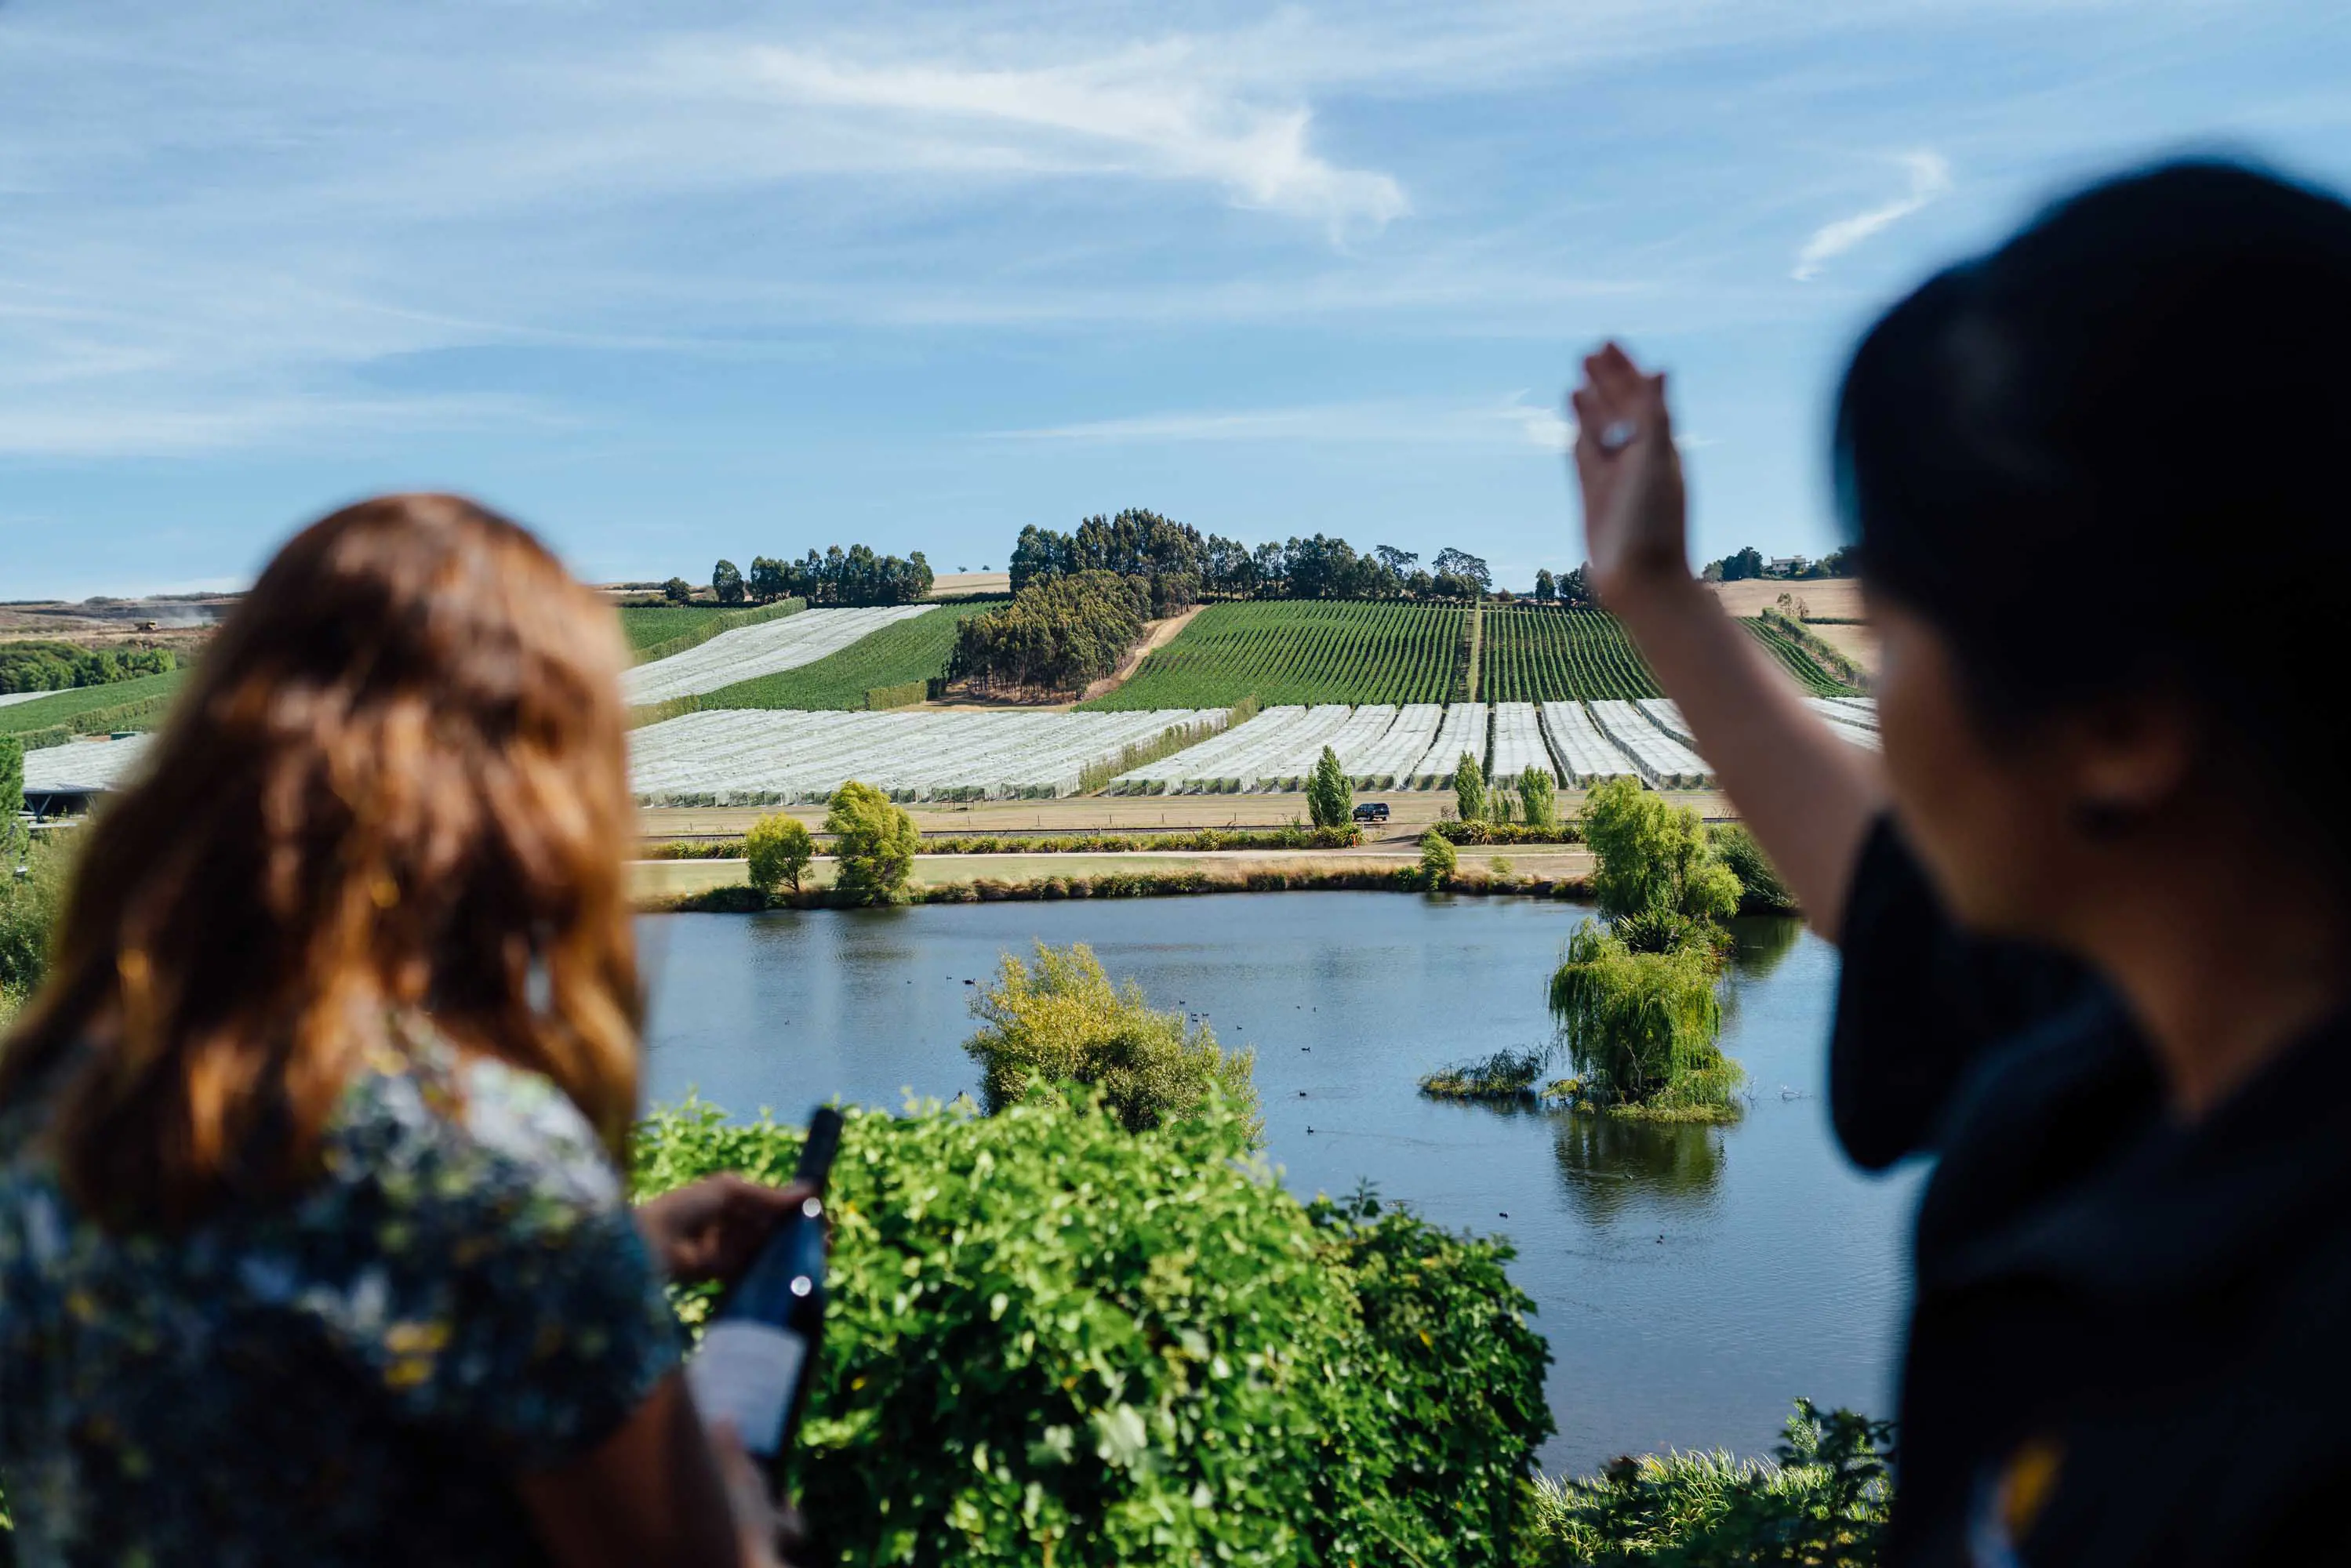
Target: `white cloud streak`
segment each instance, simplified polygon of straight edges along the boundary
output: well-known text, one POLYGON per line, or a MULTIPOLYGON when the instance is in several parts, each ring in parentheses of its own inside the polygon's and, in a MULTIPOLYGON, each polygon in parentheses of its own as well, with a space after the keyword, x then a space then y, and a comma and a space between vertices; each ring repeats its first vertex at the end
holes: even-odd
POLYGON ((1949 162, 1938 153, 1924 151, 1904 155, 1901 161, 1909 172, 1910 191, 1901 198, 1826 224, 1814 232, 1801 249, 1791 277, 1802 283, 1816 278, 1826 262, 1915 214, 1951 191, 1952 183, 1949 162))
POLYGON ((1523 391, 1506 399, 1468 404, 1424 400, 1393 400, 1236 409, 1175 411, 1051 426, 989 433, 991 439, 1125 445, 1285 444, 1394 444, 1506 448, 1532 446, 1554 453, 1564 450, 1573 429, 1558 413, 1529 402, 1523 391))

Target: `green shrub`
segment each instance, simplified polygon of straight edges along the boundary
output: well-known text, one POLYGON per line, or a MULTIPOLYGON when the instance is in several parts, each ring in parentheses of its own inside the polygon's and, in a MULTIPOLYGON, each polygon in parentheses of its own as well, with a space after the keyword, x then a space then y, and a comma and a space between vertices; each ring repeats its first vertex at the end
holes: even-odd
POLYGON ((1679 1120, 1727 1120, 1736 1115, 1735 1092, 1744 1075, 1718 1048, 1722 1009, 1715 989, 1716 962, 1712 952, 1685 946, 1663 952, 1635 952, 1615 933, 1589 922, 1573 935, 1549 986, 1549 1005, 1589 1101, 1621 1113, 1679 1120))
POLYGON ((1465 751, 1458 758, 1453 782, 1458 815, 1463 822, 1482 821, 1487 815, 1487 794, 1482 767, 1475 755, 1465 751))
POLYGON ((1317 829, 1336 830, 1350 826, 1353 809, 1353 785, 1333 749, 1326 744, 1311 771, 1306 790, 1311 821, 1317 829))
POLYGON ((11 737, 0 737, 0 871, 12 873, 26 834, 19 816, 24 809, 23 781, 25 747, 20 740, 11 737))
POLYGON ((1738 877, 1716 857, 1703 822, 1696 811, 1670 804, 1628 778, 1616 778, 1594 787, 1587 796, 1581 821, 1582 833, 1595 853, 1594 893, 1603 913, 1613 917, 1662 909, 1702 920, 1724 918, 1736 911, 1741 892, 1738 877))
POLYGON ((877 788, 852 779, 843 783, 832 797, 823 828, 833 836, 837 866, 834 888, 844 896, 858 903, 886 903, 898 896, 909 879, 921 838, 911 816, 877 788))
POLYGON ((1520 1051, 1505 1048, 1483 1059, 1453 1064, 1424 1076, 1417 1084, 1422 1092, 1437 1098, 1491 1101, 1528 1101, 1537 1097, 1537 1087, 1550 1053, 1533 1049, 1520 1051))
POLYGON ((1420 841, 1420 875, 1423 885, 1432 891, 1441 888, 1456 875, 1458 871, 1458 854, 1448 839, 1432 827, 1420 841))
POLYGON ((1873 1568, 1878 1562, 1891 1497, 1891 1480, 1884 1456, 1890 1447, 1892 1427, 1840 1409, 1823 1414, 1801 1399, 1774 1460, 1739 1460, 1721 1451, 1620 1458, 1596 1477, 1537 1484, 1534 1521, 1537 1542, 1526 1561, 1552 1568, 1631 1568, 1636 1563, 1714 1568, 1752 1564, 1840 1568, 1873 1568))
POLYGON ((1518 785, 1523 823, 1528 829, 1539 830, 1553 828, 1558 822, 1555 780, 1550 771, 1541 768, 1529 768, 1520 774, 1518 785))
POLYGON ((1003 954, 996 984, 980 988, 970 1009, 987 1025, 967 1042, 966 1050, 982 1068, 984 1097, 991 1113, 1018 1103, 1036 1085, 1071 1081, 1092 1086, 1123 1125, 1138 1131, 1196 1113, 1214 1091, 1254 1114, 1253 1051, 1223 1051, 1207 1024, 1189 1025, 1182 1011, 1153 1011, 1136 983, 1114 987, 1091 948, 1081 944, 1060 950, 1039 942, 1031 966, 1011 953, 1003 954))
POLYGON ((69 845, 44 839, 34 841, 24 850, 24 876, 15 875, 18 862, 12 857, 0 870, 0 1009, 9 1013, 29 995, 46 972, 52 930, 62 911, 69 879, 71 853, 69 845))
POLYGON ((749 884, 770 894, 788 883, 793 892, 800 891, 802 876, 815 855, 814 838, 803 822, 787 814, 775 814, 760 818, 747 832, 743 844, 749 884))
POLYGON ((1735 874, 1740 884, 1739 913, 1747 915, 1798 913, 1797 902, 1750 831, 1741 823, 1721 823, 1711 828, 1709 835, 1715 856, 1735 874))
POLYGON ((1580 831, 1574 824, 1554 822, 1548 826, 1503 823, 1490 821, 1441 821, 1432 825, 1432 830, 1456 845, 1494 845, 1543 843, 1571 843, 1582 841, 1580 831))
MULTIPOLYGON (((899 1119, 852 1111, 833 1179, 834 1243, 827 1340, 789 1483, 821 1540, 807 1561, 841 1563, 1272 1564, 1510 1564, 1534 1449, 1552 1427, 1541 1389, 1548 1352, 1524 1319, 1531 1303, 1507 1280, 1508 1245, 1452 1235, 1370 1199, 1301 1205, 1271 1179, 1239 1110, 1219 1103, 1139 1134, 1086 1106, 1038 1096, 987 1119, 929 1105, 899 1119)), ((648 1195, 719 1169, 780 1180, 789 1174, 800 1136, 768 1121, 728 1126, 716 1109, 692 1103, 653 1115, 635 1139, 636 1186, 648 1195)))

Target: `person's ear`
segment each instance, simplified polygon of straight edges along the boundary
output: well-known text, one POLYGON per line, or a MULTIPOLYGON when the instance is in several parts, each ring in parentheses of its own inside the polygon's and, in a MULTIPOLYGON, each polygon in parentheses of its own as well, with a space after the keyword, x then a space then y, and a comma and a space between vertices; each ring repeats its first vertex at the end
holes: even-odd
POLYGON ((2113 839, 2161 810, 2189 782, 2200 747, 2202 729, 2188 704, 2153 693, 2102 700, 2087 706, 2069 721, 2064 766, 2073 821, 2086 838, 2113 839))

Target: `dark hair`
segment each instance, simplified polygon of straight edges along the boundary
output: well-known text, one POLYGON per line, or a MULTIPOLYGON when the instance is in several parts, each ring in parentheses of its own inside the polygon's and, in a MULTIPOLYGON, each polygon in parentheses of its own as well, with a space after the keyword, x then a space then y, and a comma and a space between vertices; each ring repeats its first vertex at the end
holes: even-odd
POLYGON ((1888 312, 1863 340, 1840 391, 1835 435, 1838 497, 1872 586, 1921 613, 1951 641, 1980 718, 2007 727, 2101 695, 2164 685, 2200 700, 2273 777, 2305 799, 2314 776, 2333 772, 2346 661, 2344 605, 2351 571, 2351 209, 2335 196, 2230 163, 2191 161, 2114 179, 2060 203, 1992 254, 1939 274, 1888 312))

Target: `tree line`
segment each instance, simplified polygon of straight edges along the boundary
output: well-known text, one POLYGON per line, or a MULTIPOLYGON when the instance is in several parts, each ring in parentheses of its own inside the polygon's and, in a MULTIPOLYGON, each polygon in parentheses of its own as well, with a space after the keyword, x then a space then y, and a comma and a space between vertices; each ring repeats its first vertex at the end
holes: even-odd
POLYGON ((172 650, 159 648, 110 648, 91 650, 63 643, 30 641, 0 645, 0 695, 57 690, 99 685, 173 670, 177 662, 172 650))
POLYGON ((1035 579, 1022 584, 1008 605, 962 620, 948 666, 948 678, 967 680, 975 690, 1074 692, 1110 674, 1142 634, 1157 600, 1151 579, 1140 574, 1092 569, 1035 579))
MULTIPOLYGON (((1045 579, 1096 570, 1142 578, 1148 586, 1153 618, 1180 612, 1204 595, 1228 598, 1473 600, 1494 593, 1492 571, 1483 559, 1456 548, 1440 549, 1424 567, 1420 554, 1384 543, 1361 551, 1344 538, 1321 534, 1253 545, 1202 531, 1146 509, 1130 508, 1113 516, 1091 516, 1067 533, 1029 525, 1021 530, 1009 563, 1014 592, 1045 579)), ((1538 597, 1555 597, 1562 581, 1547 571, 1538 575, 1538 597)), ((1581 569, 1567 575, 1581 584, 1581 569)))
MULTIPOLYGON (((931 591, 935 578, 923 552, 917 549, 907 558, 880 554, 865 544, 856 544, 846 549, 835 544, 820 554, 812 548, 798 561, 755 555, 747 575, 730 559, 721 559, 713 568, 710 585, 714 598, 722 605, 766 603, 798 596, 812 606, 881 606, 918 602, 931 591)), ((692 597, 690 585, 674 578, 664 590, 671 601, 683 603, 692 597)))
POLYGON ((1770 577, 1791 580, 1813 580, 1855 576, 1858 565, 1855 548, 1843 545, 1817 561, 1800 557, 1785 558, 1792 563, 1775 571, 1758 549, 1750 545, 1706 565, 1701 575, 1708 581, 1739 581, 1770 577))

